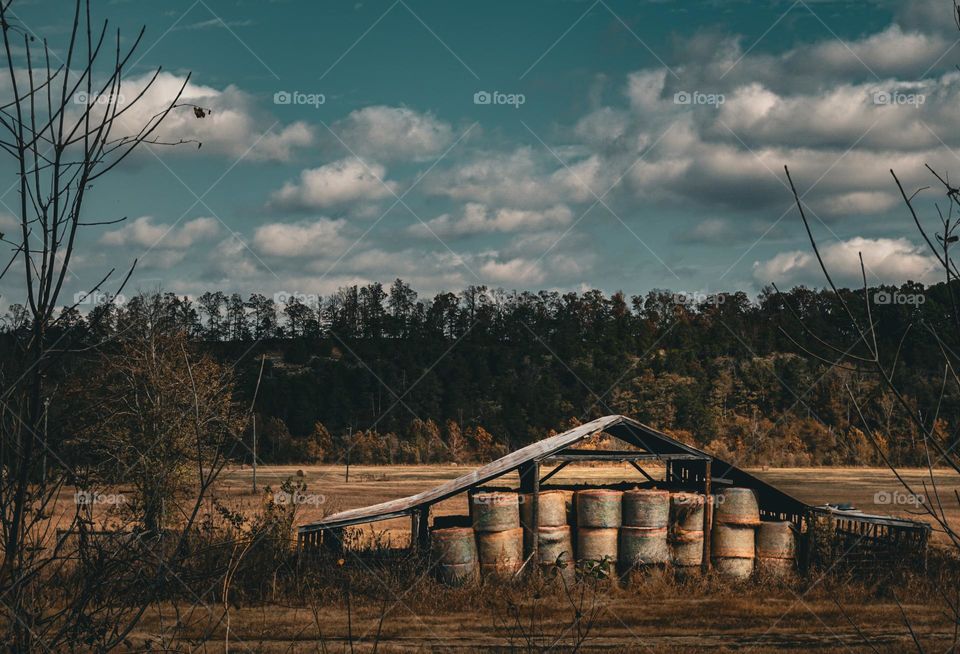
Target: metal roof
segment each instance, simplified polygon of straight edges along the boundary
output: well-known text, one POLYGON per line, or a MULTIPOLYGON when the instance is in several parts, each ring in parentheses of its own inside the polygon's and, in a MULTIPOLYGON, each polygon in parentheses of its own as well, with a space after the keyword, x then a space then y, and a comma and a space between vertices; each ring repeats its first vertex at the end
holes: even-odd
POLYGON ((673 455, 704 460, 712 458, 698 449, 688 446, 653 428, 621 415, 609 415, 584 424, 557 435, 543 439, 510 453, 467 474, 436 487, 411 496, 361 508, 344 511, 327 517, 320 521, 299 527, 300 533, 353 525, 399 517, 410 514, 413 510, 439 502, 468 489, 509 473, 528 463, 544 459, 594 434, 602 431, 664 459, 669 459, 673 455))
POLYGON ((842 519, 894 527, 912 529, 932 530, 932 526, 927 522, 886 515, 869 514, 856 509, 842 509, 829 505, 812 507, 819 514, 830 515, 842 519))

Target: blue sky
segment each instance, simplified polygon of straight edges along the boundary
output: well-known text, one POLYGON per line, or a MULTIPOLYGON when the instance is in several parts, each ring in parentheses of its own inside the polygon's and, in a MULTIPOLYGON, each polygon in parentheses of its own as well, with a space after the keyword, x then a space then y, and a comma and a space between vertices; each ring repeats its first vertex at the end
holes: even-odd
MULTIPOLYGON (((909 226, 888 170, 893 167, 910 187, 929 184, 923 163, 948 171, 957 168, 960 47, 949 0, 896 2, 583 1, 467 2, 405 0, 381 2, 145 1, 94 2, 94 13, 132 37, 141 24, 148 28, 124 93, 131 96, 158 65, 165 70, 141 112, 145 117, 192 72, 185 99, 213 110, 204 120, 182 110, 164 124, 164 137, 201 140, 204 146, 150 147, 96 187, 86 209, 90 221, 128 217, 123 224, 88 229, 81 239, 68 293, 84 290, 110 268, 141 260, 126 292, 158 288, 196 296, 206 290, 324 295, 343 285, 402 277, 424 293, 479 284, 510 289, 621 289, 631 294, 659 288, 696 292, 743 289, 753 293, 772 281, 787 285, 820 283, 782 172, 790 164, 830 263, 842 282, 854 283, 862 250, 872 282, 935 281, 933 266, 909 226)), ((24 0, 13 5, 16 18, 32 33, 46 36, 62 53, 68 27, 62 1, 24 0)), ((15 279, 0 282, 5 301, 18 301, 15 279)), ((8 215, 17 205, 13 189, 0 198, 8 215)), ((10 162, 1 163, 6 178, 14 182, 10 162)))

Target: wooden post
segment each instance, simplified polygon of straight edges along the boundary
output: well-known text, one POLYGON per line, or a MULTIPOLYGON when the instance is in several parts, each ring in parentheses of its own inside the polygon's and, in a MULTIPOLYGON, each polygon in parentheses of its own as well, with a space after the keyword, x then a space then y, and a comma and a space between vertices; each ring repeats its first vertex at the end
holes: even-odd
POLYGON ((523 526, 528 536, 532 555, 534 560, 539 563, 537 556, 539 547, 538 538, 539 502, 539 461, 533 461, 522 465, 519 470, 520 482, 520 492, 531 496, 531 524, 523 526))
POLYGON ((418 511, 414 510, 410 515, 411 520, 410 539, 410 547, 411 551, 422 553, 419 544, 419 523, 420 515, 418 511))
POLYGON ((418 535, 417 533, 418 546, 423 553, 429 551, 430 545, 429 520, 430 506, 426 505, 419 509, 418 522, 418 535))
POLYGON ((532 528, 531 539, 531 552, 535 566, 538 567, 539 561, 538 551, 539 549, 539 489, 540 483, 539 470, 540 466, 538 461, 534 461, 532 465, 531 476, 532 474, 531 513, 532 528))
POLYGON ((805 512, 805 518, 807 529, 804 540, 805 548, 802 567, 805 574, 809 572, 812 566, 815 544, 815 526, 816 522, 814 513, 811 509, 805 512))
POLYGON ((702 572, 707 573, 710 569, 710 564, 713 509, 713 504, 711 496, 711 467, 712 461, 709 459, 704 462, 704 490, 705 500, 703 530, 703 551, 702 572))

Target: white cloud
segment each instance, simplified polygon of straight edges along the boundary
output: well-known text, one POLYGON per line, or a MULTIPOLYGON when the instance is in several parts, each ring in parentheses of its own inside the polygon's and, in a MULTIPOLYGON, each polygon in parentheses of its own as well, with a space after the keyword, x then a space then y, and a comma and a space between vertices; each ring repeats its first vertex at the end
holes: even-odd
POLYGON ((444 214, 423 224, 419 223, 412 225, 408 230, 411 234, 423 237, 431 237, 435 234, 440 237, 451 236, 461 236, 484 233, 532 231, 568 225, 572 220, 572 211, 564 205, 559 205, 543 210, 528 210, 504 208, 492 211, 485 205, 478 203, 469 203, 464 206, 462 215, 457 218, 444 214))
MULTIPOLYGON (((277 124, 275 119, 257 110, 254 98, 234 85, 229 85, 222 89, 197 84, 191 81, 186 86, 177 104, 198 105, 211 111, 203 118, 196 118, 191 106, 178 107, 169 113, 152 136, 163 142, 173 142, 181 139, 201 141, 203 150, 238 158, 242 156, 254 160, 289 160, 295 149, 311 145, 314 141, 314 129, 305 123, 298 121, 285 125, 277 124)), ((134 133, 150 121, 174 99, 186 78, 170 73, 164 72, 159 74, 150 89, 118 119, 114 129, 117 136, 134 133)), ((148 74, 125 81, 120 93, 123 100, 118 106, 122 109, 142 92, 153 74, 148 74)), ((190 144, 169 148, 165 151, 176 152, 191 148, 190 144)))
POLYGON ((297 182, 288 182, 272 195, 271 204, 279 208, 306 210, 326 208, 361 200, 365 201, 378 200, 396 193, 397 186, 395 182, 385 180, 386 170, 381 164, 367 163, 352 157, 326 164, 317 168, 302 170, 297 182))
POLYGON ((523 207, 551 206, 557 202, 556 189, 548 178, 550 170, 530 147, 522 147, 509 152, 484 152, 466 162, 444 171, 434 171, 423 183, 424 188, 434 195, 446 196, 458 200, 474 201, 490 205, 505 205, 523 207))
POLYGON ((189 248, 196 243, 216 236, 219 232, 219 222, 213 217, 201 217, 175 225, 163 223, 155 223, 152 216, 141 216, 132 222, 114 230, 105 232, 100 239, 101 244, 112 246, 136 246, 147 248, 181 250, 189 248))
POLYGON ((520 258, 515 258, 505 261, 489 260, 481 265, 478 272, 482 279, 491 283, 509 286, 533 285, 542 283, 547 275, 539 262, 520 258))
POLYGON ((271 223, 259 226, 254 232, 253 243, 258 251, 266 255, 281 257, 300 257, 307 256, 318 257, 328 255, 344 247, 346 243, 341 233, 346 224, 345 220, 331 220, 323 218, 313 221, 302 221, 294 223, 271 223))
POLYGON ((453 133, 450 125, 438 119, 430 113, 419 113, 408 108, 376 105, 354 111, 333 126, 333 130, 353 150, 363 156, 369 156, 381 160, 411 159, 418 160, 439 155, 453 142, 453 133))
MULTIPOLYGON (((896 239, 855 237, 848 240, 821 244, 820 250, 826 266, 837 285, 858 286, 862 284, 860 265, 858 254, 862 253, 869 284, 882 283, 899 283, 907 281, 930 283, 937 280, 937 267, 935 258, 924 249, 903 238, 896 239)), ((757 261, 753 263, 753 276, 758 283, 803 284, 822 286, 826 283, 814 254, 807 249, 780 253, 763 262, 757 261)))

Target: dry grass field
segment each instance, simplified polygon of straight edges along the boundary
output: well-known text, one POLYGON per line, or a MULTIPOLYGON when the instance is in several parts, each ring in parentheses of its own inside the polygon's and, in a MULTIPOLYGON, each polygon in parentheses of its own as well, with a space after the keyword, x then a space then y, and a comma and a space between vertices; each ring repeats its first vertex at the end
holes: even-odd
MULTIPOLYGON (((919 580, 908 581, 892 589, 829 577, 795 580, 789 583, 753 582, 738 585, 713 577, 680 583, 659 572, 621 587, 604 588, 588 603, 596 617, 581 651, 638 652, 900 652, 914 650, 913 639, 903 620, 897 599, 927 651, 947 651, 955 635, 941 599, 919 580)), ((270 652, 547 651, 571 651, 572 607, 561 591, 538 593, 528 586, 447 589, 425 578, 405 588, 368 578, 356 593, 349 613, 342 598, 331 597, 313 604, 284 600, 251 606, 167 606, 162 614, 151 610, 136 634, 145 638, 162 622, 169 623, 177 609, 179 619, 199 636, 212 631, 213 639, 204 645, 204 651, 270 652), (538 611, 540 619, 520 632, 509 606, 522 606, 523 621, 538 611)), ((299 507, 298 523, 306 523, 330 513, 414 494, 467 472, 465 466, 354 466, 347 483, 342 466, 263 466, 257 471, 258 493, 252 491, 250 467, 226 470, 215 493, 220 501, 251 513, 263 503, 265 486, 276 490, 285 478, 302 476, 307 485, 307 501, 299 507)), ((903 503, 901 486, 889 471, 880 469, 803 468, 750 471, 807 503, 851 502, 863 511, 916 516, 915 508, 903 503)), ((552 479, 558 483, 609 482, 639 479, 632 467, 615 465, 593 466, 570 466, 552 479)), ((367 533, 397 546, 407 544, 410 521, 401 519, 367 526, 367 533)), ((944 497, 960 490, 957 478, 944 470, 935 479, 944 497)), ((466 498, 456 497, 436 507, 439 514, 466 513, 466 498)), ((903 474, 921 490, 924 471, 910 470, 903 474)), ((515 474, 502 480, 503 486, 517 483, 515 474)), ((323 580, 329 571, 318 569, 312 572, 323 580)), ((955 509, 950 518, 960 520, 955 509)), ((649 468, 655 476, 663 471, 649 468)))

